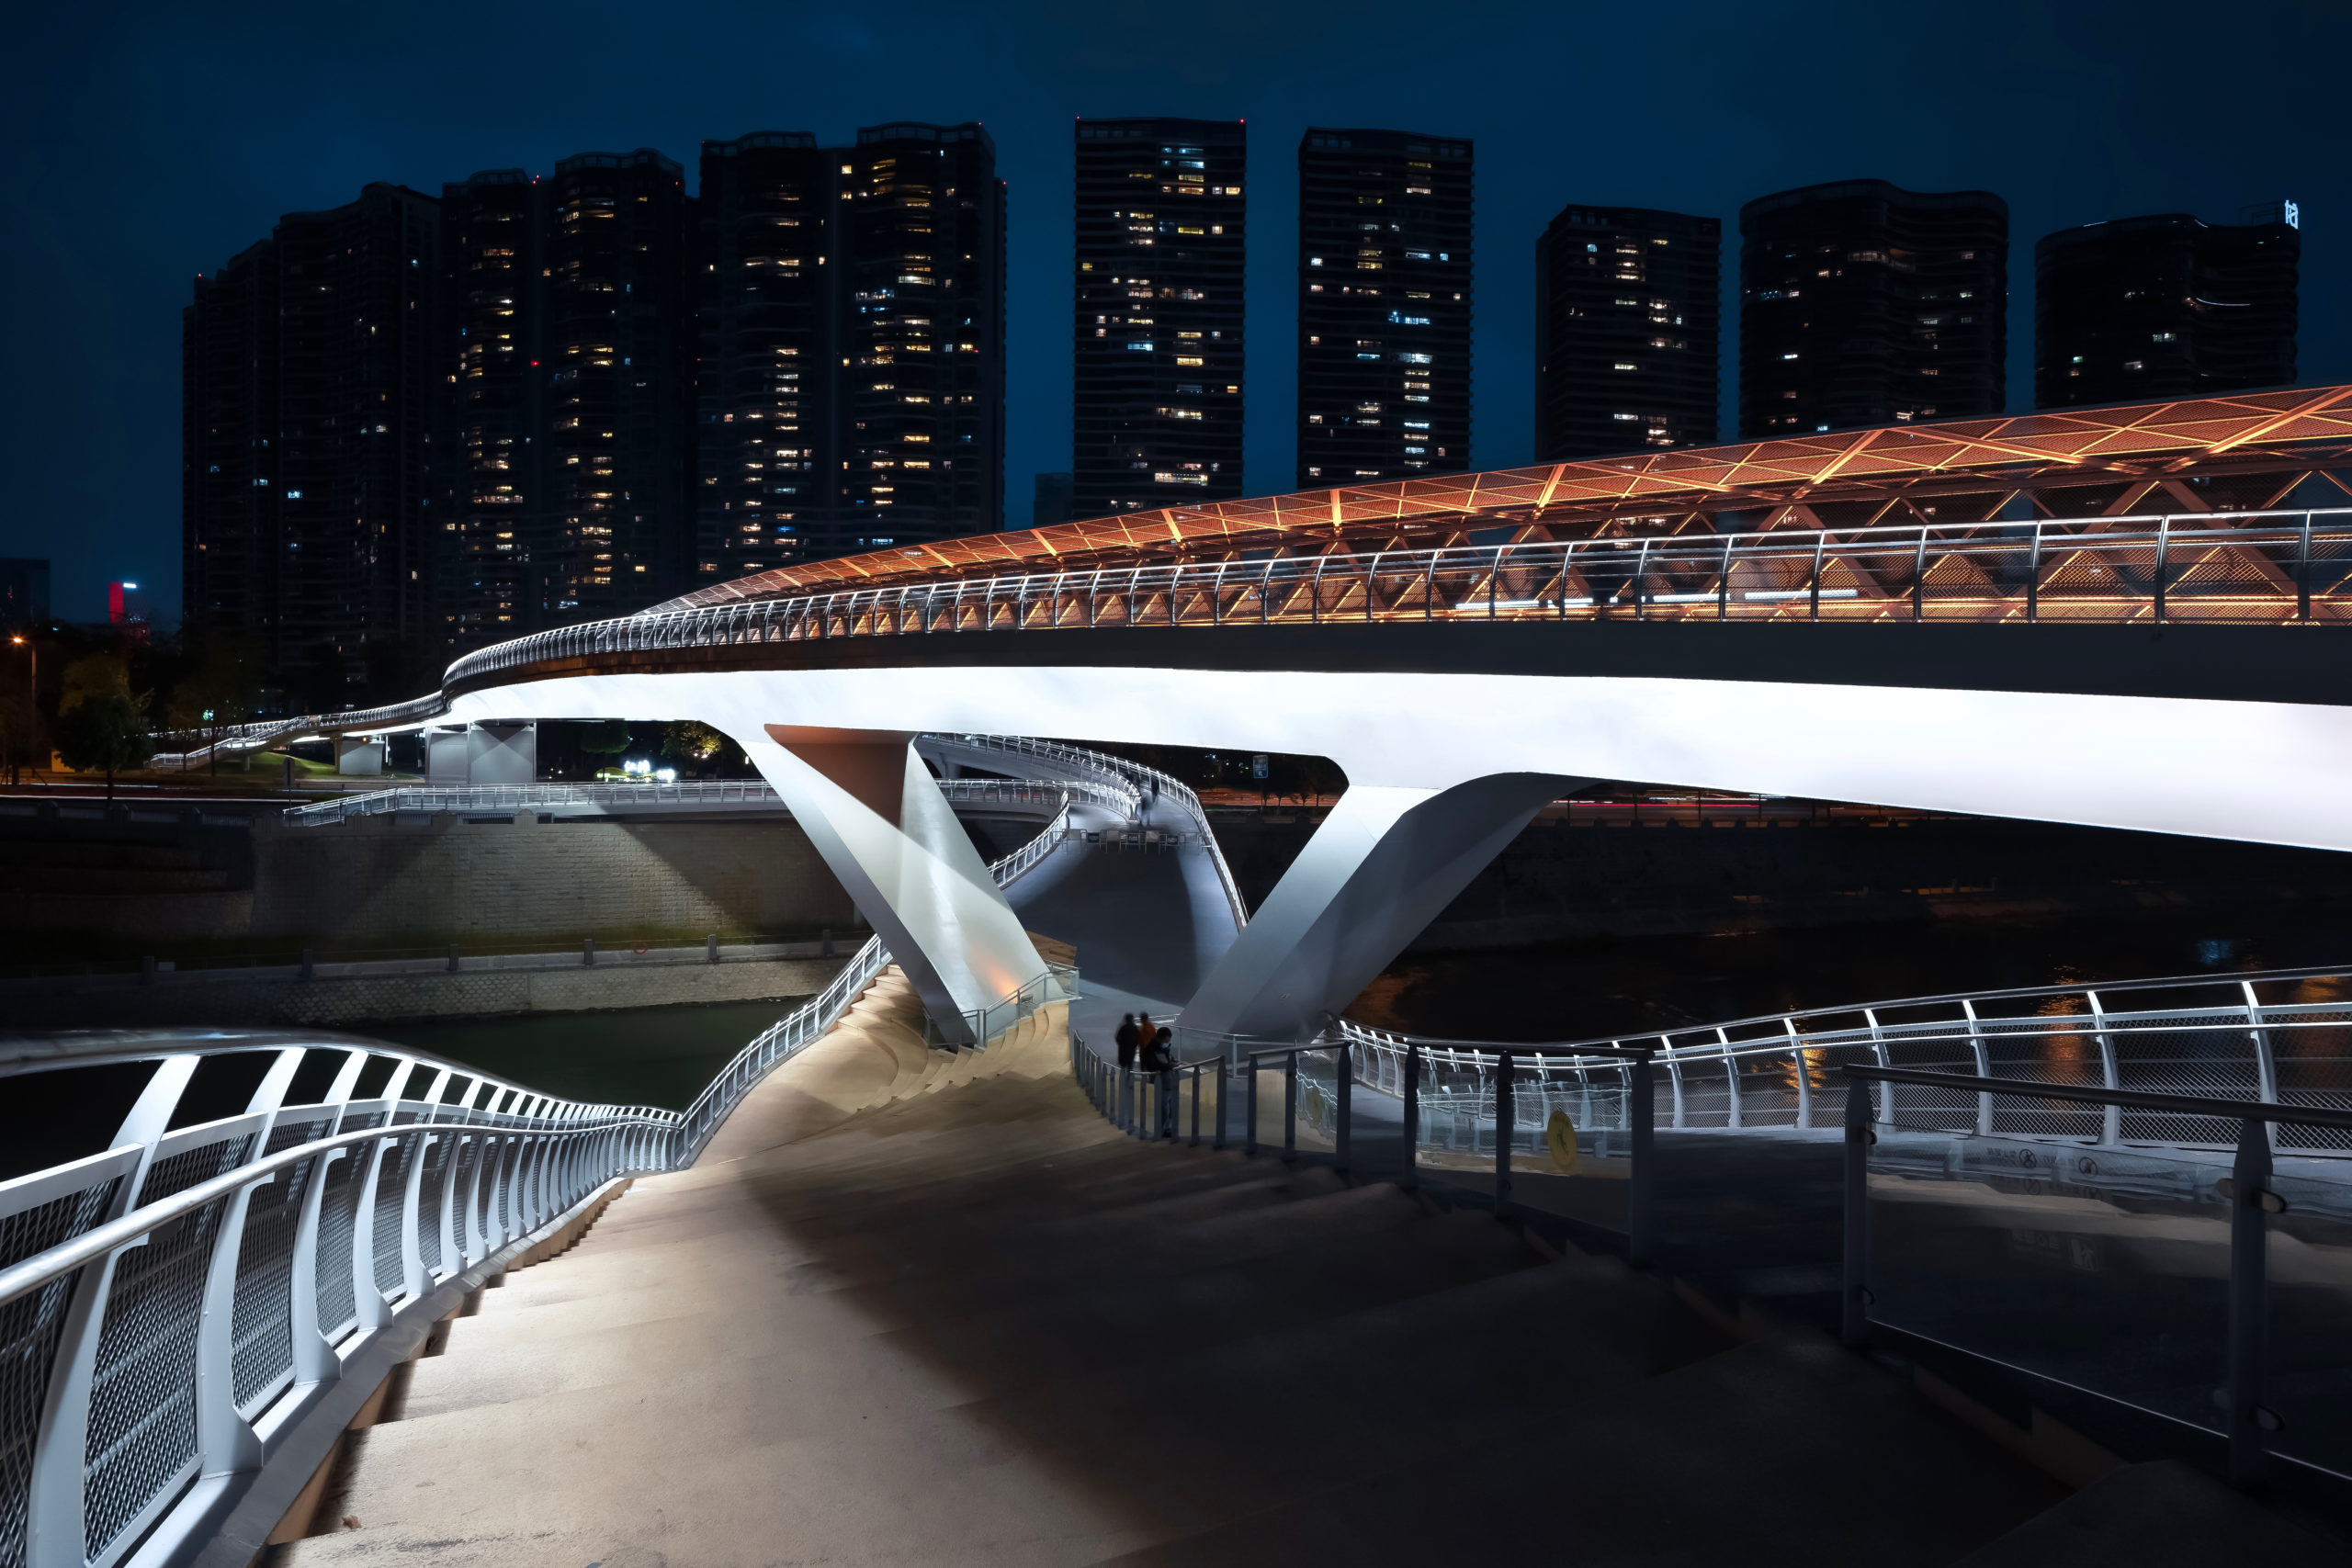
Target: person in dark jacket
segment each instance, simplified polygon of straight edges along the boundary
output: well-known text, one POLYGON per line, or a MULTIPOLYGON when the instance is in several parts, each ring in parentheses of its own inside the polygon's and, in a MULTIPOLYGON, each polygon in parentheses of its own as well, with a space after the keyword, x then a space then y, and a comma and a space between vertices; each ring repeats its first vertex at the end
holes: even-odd
POLYGON ((1118 1065, 1123 1071, 1133 1069, 1136 1063, 1142 1033, 1133 1013, 1125 1013, 1114 1034, 1118 1065))
POLYGON ((1159 1089, 1157 1096, 1159 1135, 1163 1138, 1173 1138, 1176 1127, 1177 1065, 1170 1028, 1161 1025, 1142 1046, 1140 1065, 1144 1070, 1157 1076, 1159 1089))

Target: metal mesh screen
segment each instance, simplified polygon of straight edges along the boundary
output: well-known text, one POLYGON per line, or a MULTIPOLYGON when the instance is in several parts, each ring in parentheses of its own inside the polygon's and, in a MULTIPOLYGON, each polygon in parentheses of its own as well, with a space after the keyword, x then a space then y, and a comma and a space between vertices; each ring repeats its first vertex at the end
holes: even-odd
MULTIPOLYGON (((216 1201, 150 1233, 146 1245, 125 1251, 117 1263, 96 1353, 85 1452, 85 1538, 95 1559, 160 1495, 181 1481, 196 1452, 194 1394, 196 1347, 207 1269, 226 1200, 216 1201)), ((254 1139, 238 1134, 156 1161, 139 1197, 142 1204, 163 1200, 243 1164, 254 1139)))
MULTIPOLYGON (((64 1320, 83 1272, 79 1270, 0 1306, 0 1563, 14 1568, 27 1561, 29 1495, 36 1440, 64 1320)), ((106 1216, 121 1179, 115 1177, 0 1220, 0 1267, 9 1267, 83 1235, 106 1216)))
POLYGON ((419 1215, 420 1252, 428 1279, 438 1276, 444 1269, 443 1221, 443 1201, 449 1161, 450 1138, 445 1134, 437 1136, 424 1156, 425 1165, 420 1179, 419 1215))
MULTIPOLYGON (((356 1323, 356 1301, 354 1285, 352 1247, 362 1181, 370 1153, 367 1145, 348 1145, 343 1156, 327 1167, 320 1214, 315 1280, 317 1321, 322 1335, 332 1345, 356 1323)), ((363 1112, 345 1116, 340 1131, 365 1131, 381 1122, 381 1113, 363 1112)))
POLYGON ((390 1298, 397 1298, 403 1291, 402 1244, 402 1217, 406 1196, 408 1173, 423 1134, 412 1134, 402 1138, 384 1155, 378 1177, 375 1195, 371 1245, 373 1279, 379 1291, 390 1298))
MULTIPOLYGON (((251 1194, 240 1243, 232 1330, 232 1394, 240 1411, 249 1416, 292 1378, 291 1303, 290 1289, 294 1241, 316 1160, 311 1158, 280 1170, 269 1183, 251 1194)), ((322 1136, 333 1122, 332 1112, 323 1111, 282 1121, 272 1130, 263 1152, 272 1155, 322 1136)))

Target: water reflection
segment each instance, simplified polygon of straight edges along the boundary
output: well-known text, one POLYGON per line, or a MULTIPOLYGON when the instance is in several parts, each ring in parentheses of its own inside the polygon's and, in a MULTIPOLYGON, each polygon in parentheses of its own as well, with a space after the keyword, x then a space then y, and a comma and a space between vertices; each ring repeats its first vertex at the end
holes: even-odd
MULTIPOLYGON (((2352 910, 2305 907, 2239 912, 2160 911, 2124 920, 2109 916, 1929 923, 1629 940, 1407 957, 1394 964, 1348 1008, 1349 1017, 1375 1027, 1431 1035, 1521 1041, 1634 1034, 1789 1010, 1909 996, 2062 985, 2102 986, 2131 979, 2341 964, 2352 967, 2352 910)), ((2042 1038, 2052 1056, 2097 1078, 2098 1047, 2087 1030, 2042 1038)), ((2294 1000, 2352 999, 2352 985, 2328 980, 2298 984, 2294 1000)), ((2042 1010, 2054 1016, 2086 1011, 2079 998, 2054 998, 2042 1010)))

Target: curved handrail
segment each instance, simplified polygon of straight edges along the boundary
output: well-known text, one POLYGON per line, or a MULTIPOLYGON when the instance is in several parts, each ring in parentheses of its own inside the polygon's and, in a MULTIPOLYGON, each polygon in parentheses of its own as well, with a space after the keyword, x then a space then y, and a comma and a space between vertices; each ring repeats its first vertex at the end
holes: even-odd
MULTIPOLYGON (((2265 1102, 2352 1109, 2339 1067, 2352 1066, 2352 997, 2265 1000, 2258 988, 2333 980, 2352 994, 2352 969, 2312 967, 1939 995, 1773 1014, 1699 1028, 1544 1043, 1545 1056, 1520 1059, 1519 1080, 1535 1087, 1522 1118, 1553 1093, 1622 1087, 1630 1069, 1618 1057, 1577 1055, 1577 1050, 1652 1048, 1659 1125, 1687 1130, 1812 1129, 1834 1124, 1815 1104, 1826 1073, 1848 1060, 1881 1067, 1962 1068, 2022 1083, 2098 1080, 2107 1088, 2199 1093, 2265 1102), (2238 996, 2218 1003, 2211 993, 2233 988, 2238 996)), ((1334 1020, 1325 1037, 1351 1050, 1359 1083, 1399 1093, 1408 1054, 1464 1078, 1461 1092, 1493 1102, 1488 1075, 1510 1043, 1414 1036, 1334 1020)), ((2098 1121, 2029 1100, 1996 1108, 1988 1097, 1938 1108, 1963 1130, 2146 1143, 2208 1144, 2214 1129, 2113 1114, 2098 1121)), ((2290 1134, 2305 1153, 2352 1151, 2352 1135, 2313 1126, 2290 1134)), ((1623 1099, 1604 1096, 1600 1114, 1623 1117, 1623 1099)))

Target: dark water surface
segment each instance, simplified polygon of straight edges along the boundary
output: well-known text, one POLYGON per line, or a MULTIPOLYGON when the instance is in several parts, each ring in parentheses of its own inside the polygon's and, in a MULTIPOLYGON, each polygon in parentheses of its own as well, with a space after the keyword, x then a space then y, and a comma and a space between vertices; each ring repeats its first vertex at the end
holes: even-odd
POLYGON ((1394 963, 1347 1011, 1361 1022, 1424 1035, 1518 1041, 1591 1038, 1723 1021, 1787 1010, 1954 992, 2225 973, 2243 970, 2352 964, 2352 908, 2272 907, 2252 910, 2161 910, 2133 916, 1969 920, 1627 940, 1408 957, 1394 963))
POLYGON ((531 1088, 582 1100, 684 1109, 730 1057, 758 1033, 799 1005, 798 998, 537 1015, 476 1021, 377 1025, 361 1032, 445 1056, 531 1088))

